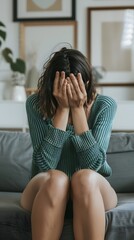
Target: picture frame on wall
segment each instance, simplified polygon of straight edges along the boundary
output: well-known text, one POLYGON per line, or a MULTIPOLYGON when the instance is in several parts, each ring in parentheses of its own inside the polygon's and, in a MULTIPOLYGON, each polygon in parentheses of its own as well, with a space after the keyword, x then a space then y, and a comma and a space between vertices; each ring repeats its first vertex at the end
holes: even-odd
POLYGON ((134 46, 133 48, 134 40, 134 6, 118 6, 116 7, 92 7, 87 9, 88 13, 87 28, 87 52, 88 58, 91 64, 96 67, 100 66, 106 69, 106 73, 103 78, 98 81, 103 84, 107 83, 120 84, 129 84, 134 83, 134 46))
POLYGON ((46 1, 38 0, 13 0, 13 20, 16 21, 45 21, 43 20, 50 21, 75 20, 75 10, 76 0, 44 0, 46 1))
MULTIPOLYGON (((62 47, 73 48, 77 48, 77 25, 76 21, 56 21, 54 22, 50 21, 44 22, 46 21, 39 22, 41 21, 36 21, 38 22, 26 22, 20 23, 20 37, 19 35, 20 43, 19 41, 20 57, 22 58, 26 61, 27 69, 27 76, 33 67, 39 74, 42 72, 44 63, 48 60, 50 55, 57 51, 59 51, 62 47)), ((27 86, 30 87, 32 86, 27 86)))

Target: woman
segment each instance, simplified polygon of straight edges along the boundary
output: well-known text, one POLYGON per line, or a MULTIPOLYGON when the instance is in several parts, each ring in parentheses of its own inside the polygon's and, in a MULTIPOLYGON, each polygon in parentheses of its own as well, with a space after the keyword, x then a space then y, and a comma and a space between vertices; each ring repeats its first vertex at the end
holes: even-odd
POLYGON ((32 234, 32 240, 59 240, 62 230, 64 222, 64 218, 69 214, 66 207, 69 199, 73 204, 73 224, 75 240, 104 240, 105 232, 105 211, 115 207, 117 203, 117 197, 115 191, 104 177, 111 175, 112 171, 106 160, 106 152, 108 147, 111 131, 113 119, 116 111, 116 102, 110 97, 97 94, 94 85, 92 77, 91 68, 86 58, 79 50, 63 48, 51 55, 49 61, 45 64, 43 73, 39 80, 38 87, 38 93, 34 94, 27 99, 26 105, 30 131, 33 147, 33 161, 32 178, 22 194, 21 201, 21 206, 31 212, 32 234))

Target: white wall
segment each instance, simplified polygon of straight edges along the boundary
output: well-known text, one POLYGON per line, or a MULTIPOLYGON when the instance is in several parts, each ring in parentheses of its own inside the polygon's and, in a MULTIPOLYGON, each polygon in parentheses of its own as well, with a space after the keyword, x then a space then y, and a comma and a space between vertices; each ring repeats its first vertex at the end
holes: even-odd
MULTIPOLYGON (((91 6, 134 6, 134 0, 76 0, 76 17, 78 24, 78 40, 77 38, 78 45, 78 49, 84 53, 86 56, 87 54, 87 8, 91 6)), ((12 1, 10 0, 0 0, 0 21, 4 22, 7 28, 7 39, 5 45, 9 47, 13 50, 15 57, 19 57, 19 23, 17 23, 13 22, 13 16, 12 11, 13 13, 12 1)), ((9 94, 7 90, 7 87, 10 83, 10 75, 11 73, 9 67, 5 62, 0 59, 0 99, 2 99, 6 97, 7 99, 9 98, 9 94), (7 85, 4 85, 6 81, 7 85)), ((118 92, 118 90, 114 88, 113 89, 109 88, 105 89, 105 94, 111 95, 115 96, 116 99, 118 94, 119 97, 118 100, 122 100, 129 95, 130 99, 128 100, 132 100, 132 99, 128 93, 124 92, 124 88, 122 91, 118 92), (115 92, 119 93, 115 95, 115 92)), ((131 101, 131 111, 126 114, 125 124, 128 123, 128 130, 129 128, 130 114, 134 112, 134 106, 131 101)), ((133 95, 133 91, 131 88, 131 96, 133 95)), ((123 107, 123 111, 125 111, 124 109, 123 107)), ((119 123, 118 119, 117 122, 119 123)), ((115 128, 116 130, 116 125, 115 128)))
MULTIPOLYGON (((76 0, 76 17, 78 24, 78 32, 77 30, 78 39, 77 37, 78 49, 81 51, 86 55, 87 55, 87 8, 91 6, 123 6, 121 5, 130 6, 134 5, 134 0, 76 0)), ((3 46, 4 48, 4 45, 10 47, 13 51, 15 57, 19 57, 19 23, 13 22, 13 12, 12 1, 10 0, 0 0, 0 20, 4 22, 6 26, 7 30, 7 39, 3 46)), ((1 60, 0 63, 0 99, 5 98, 9 98, 10 96, 7 90, 10 85, 10 76, 11 74, 10 69, 8 64, 1 60), (5 87, 5 80, 7 80, 6 85, 5 87)), ((116 98, 120 100, 125 99, 124 100, 127 98, 128 94, 131 101, 133 99, 132 90, 130 93, 128 88, 125 95, 122 91, 120 91, 120 95, 116 98), (124 95, 125 96, 127 97, 124 99, 124 95)), ((111 92, 111 91, 112 90, 107 88, 108 93, 111 92)))
MULTIPOLYGON (((86 35, 87 27, 87 8, 91 6, 134 6, 134 0, 76 0, 76 18, 78 22, 78 49, 84 53, 86 56, 87 52, 87 33, 86 35)), ((7 30, 7 36, 6 45, 8 45, 14 52, 16 56, 19 54, 19 24, 15 22, 13 22, 13 16, 12 11, 13 13, 12 1, 10 0, 0 0, 0 20, 1 20, 6 24, 7 30)))

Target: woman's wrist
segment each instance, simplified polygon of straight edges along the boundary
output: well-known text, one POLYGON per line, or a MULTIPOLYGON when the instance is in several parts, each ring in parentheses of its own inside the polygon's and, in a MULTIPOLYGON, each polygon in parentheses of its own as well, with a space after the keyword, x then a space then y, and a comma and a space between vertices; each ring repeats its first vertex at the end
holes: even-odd
POLYGON ((89 129, 86 116, 85 110, 83 106, 79 107, 71 108, 71 113, 73 122, 74 130, 75 128, 75 133, 78 135, 82 134, 84 132, 88 131, 89 129))
POLYGON ((58 106, 57 111, 56 109, 56 113, 59 112, 57 113, 62 113, 69 114, 70 108, 68 107, 64 107, 58 106))
POLYGON ((76 114, 83 113, 84 115, 85 111, 83 106, 78 106, 80 107, 71 107, 71 113, 74 115, 78 115, 76 114))
POLYGON ((64 131, 66 131, 66 127, 68 122, 69 114, 69 108, 64 108, 58 107, 56 111, 56 113, 53 118, 53 126, 56 128, 60 129, 64 131))

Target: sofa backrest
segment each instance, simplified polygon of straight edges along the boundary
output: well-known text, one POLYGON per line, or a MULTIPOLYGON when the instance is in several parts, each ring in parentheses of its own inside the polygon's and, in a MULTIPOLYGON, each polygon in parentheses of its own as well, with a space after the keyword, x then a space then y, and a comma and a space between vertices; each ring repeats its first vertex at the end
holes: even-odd
POLYGON ((31 172, 32 152, 32 148, 31 141, 29 133, 17 132, 8 132, 0 131, 0 191, 4 191, 21 192, 24 188, 31 177, 31 172))
POLYGON ((126 192, 134 192, 134 134, 133 132, 129 133, 125 133, 121 132, 123 133, 112 133, 107 153, 107 160, 113 171, 112 176, 108 177, 107 179, 111 184, 116 191, 121 193, 126 192))
MULTIPOLYGON (((0 191, 5 191, 22 192, 31 177, 31 172, 32 154, 33 150, 29 133, 17 132, 0 131, 0 191)), ((112 176, 108 177, 107 179, 111 184, 117 192, 134 192, 134 133, 112 133, 107 153, 107 160, 112 168, 113 172, 112 176)))

